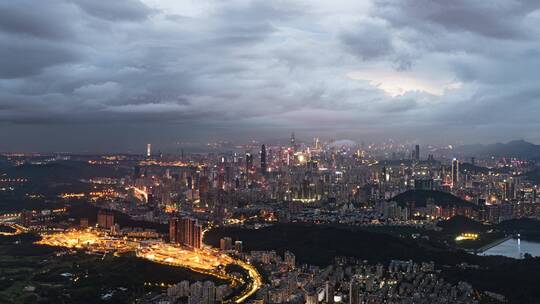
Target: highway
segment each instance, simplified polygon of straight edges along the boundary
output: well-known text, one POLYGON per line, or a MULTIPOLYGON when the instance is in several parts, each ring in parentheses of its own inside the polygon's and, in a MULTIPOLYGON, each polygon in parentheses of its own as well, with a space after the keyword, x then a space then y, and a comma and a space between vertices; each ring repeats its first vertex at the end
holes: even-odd
POLYGON ((12 228, 16 231, 12 232, 0 232, 0 236, 8 236, 17 235, 28 231, 28 229, 18 224, 11 224, 7 225, 4 225, 12 228))
POLYGON ((188 268, 194 271, 214 276, 221 279, 231 281, 232 286, 243 283, 241 279, 233 276, 225 271, 225 265, 237 265, 244 268, 249 277, 246 288, 232 300, 236 303, 241 303, 257 292, 262 285, 262 279, 255 267, 239 259, 234 258, 212 248, 192 249, 160 241, 151 241, 112 237, 106 233, 90 229, 84 230, 69 230, 62 232, 40 234, 43 238, 36 243, 53 246, 86 250, 99 253, 109 252, 116 255, 129 252, 135 252, 137 256, 157 263, 188 268))

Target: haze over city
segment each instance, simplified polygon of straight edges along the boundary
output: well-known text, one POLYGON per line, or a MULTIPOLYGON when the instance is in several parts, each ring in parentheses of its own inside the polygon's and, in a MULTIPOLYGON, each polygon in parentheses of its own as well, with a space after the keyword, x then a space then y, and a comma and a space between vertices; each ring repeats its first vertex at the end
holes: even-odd
POLYGON ((0 2, 0 151, 68 151, 77 152, 138 151, 147 141, 167 151, 177 151, 179 142, 235 141, 287 139, 291 131, 296 131, 300 139, 310 140, 316 136, 327 139, 378 142, 389 139, 427 144, 490 143, 522 139, 540 144, 537 132, 540 107, 536 73, 540 67, 540 17, 538 1, 408 1, 386 0, 358 1, 350 0, 322 1, 189 1, 125 0, 112 2, 53 0, 35 10, 35 0, 0 2))

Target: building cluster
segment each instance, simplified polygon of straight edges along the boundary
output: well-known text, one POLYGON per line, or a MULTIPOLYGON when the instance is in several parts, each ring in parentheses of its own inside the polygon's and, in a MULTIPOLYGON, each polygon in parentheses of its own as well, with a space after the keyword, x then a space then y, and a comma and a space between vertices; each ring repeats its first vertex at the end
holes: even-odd
POLYGON ((247 256, 251 261, 260 265, 269 276, 268 283, 263 286, 257 294, 255 301, 261 303, 306 303, 310 304, 327 303, 371 304, 390 303, 476 303, 472 286, 467 283, 450 284, 441 278, 433 262, 417 264, 411 261, 401 261, 393 260, 386 266, 380 263, 375 265, 353 258, 337 257, 333 265, 323 268, 305 265, 296 268, 293 254, 287 251, 282 258, 273 251, 253 251, 247 256))
POLYGON ((241 253, 243 250, 242 241, 237 240, 233 243, 233 239, 229 237, 225 237, 220 239, 220 250, 225 251, 236 251, 236 253, 241 253))
MULTIPOLYGON (((114 215, 113 211, 100 209, 98 212, 97 217, 97 224, 99 228, 107 229, 111 229, 115 225, 114 220, 114 215)), ((86 224, 87 227, 88 225, 88 221, 86 218, 86 221, 81 221, 81 224, 86 224)))
POLYGON ((166 303, 175 304, 179 303, 186 304, 209 304, 220 303, 231 294, 232 291, 230 287, 226 285, 222 285, 216 286, 214 282, 208 281, 200 282, 202 281, 197 281, 191 284, 186 280, 178 283, 168 288, 166 293, 167 297, 166 303))
POLYGON ((186 217, 183 218, 171 218, 169 221, 169 241, 172 243, 177 243, 193 248, 201 248, 203 228, 199 223, 197 219, 186 217))
POLYGON ((123 197, 134 204, 123 209, 145 220, 162 222, 173 214, 192 217, 205 221, 234 224, 258 223, 279 221, 343 222, 355 224, 391 223, 396 224, 416 224, 420 221, 430 221, 461 215, 485 221, 495 222, 518 217, 540 217, 540 199, 535 185, 523 178, 523 174, 532 168, 530 162, 513 159, 465 159, 452 157, 452 149, 437 154, 433 146, 424 154, 418 144, 410 150, 400 145, 380 146, 370 145, 342 146, 330 143, 323 144, 316 138, 312 144, 299 143, 293 134, 288 145, 251 144, 244 146, 245 154, 237 151, 201 154, 183 154, 179 156, 147 155, 144 159, 134 163, 133 175, 126 178, 116 185, 124 190, 123 197), (445 192, 468 204, 443 204, 436 198, 429 198, 426 204, 413 200, 398 203, 391 199, 409 190, 423 190, 445 192))

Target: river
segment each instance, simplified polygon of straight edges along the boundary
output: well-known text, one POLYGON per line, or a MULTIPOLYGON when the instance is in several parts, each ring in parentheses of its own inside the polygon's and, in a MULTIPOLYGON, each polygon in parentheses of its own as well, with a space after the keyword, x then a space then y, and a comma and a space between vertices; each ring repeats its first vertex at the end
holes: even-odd
POLYGON ((522 258, 525 253, 528 253, 535 257, 540 257, 540 242, 536 242, 523 240, 518 238, 513 238, 505 241, 481 253, 480 255, 491 256, 497 255, 504 256, 517 259, 522 258))

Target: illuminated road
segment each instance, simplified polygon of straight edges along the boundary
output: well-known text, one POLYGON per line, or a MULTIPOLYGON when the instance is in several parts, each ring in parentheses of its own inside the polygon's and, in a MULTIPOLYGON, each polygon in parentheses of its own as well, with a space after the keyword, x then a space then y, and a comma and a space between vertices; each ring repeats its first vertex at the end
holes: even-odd
POLYGON ((20 234, 24 232, 28 231, 28 229, 20 225, 16 224, 11 224, 9 225, 5 225, 12 228, 16 231, 12 232, 0 232, 0 236, 11 236, 20 234))
POLYGON ((72 230, 63 232, 42 234, 42 239, 36 243, 46 245, 70 248, 82 249, 95 252, 112 252, 116 255, 128 252, 135 252, 138 257, 144 258, 157 263, 188 268, 194 271, 214 276, 222 279, 231 281, 233 286, 243 283, 243 279, 232 276, 225 271, 225 266, 230 265, 237 265, 245 269, 250 279, 246 284, 247 287, 238 296, 233 299, 234 302, 239 303, 243 302, 257 291, 262 286, 262 279, 255 267, 239 259, 237 259, 213 249, 206 248, 193 250, 173 244, 166 243, 161 241, 149 241, 120 238, 111 237, 105 233, 101 233, 94 230, 72 230))

